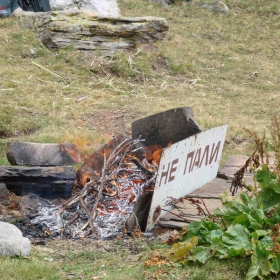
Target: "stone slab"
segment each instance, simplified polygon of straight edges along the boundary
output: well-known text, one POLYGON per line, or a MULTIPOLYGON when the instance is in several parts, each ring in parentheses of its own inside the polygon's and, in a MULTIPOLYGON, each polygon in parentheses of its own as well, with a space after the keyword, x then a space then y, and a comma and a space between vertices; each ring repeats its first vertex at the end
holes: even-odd
MULTIPOLYGON (((217 175, 217 177, 231 181, 235 177, 234 174, 238 171, 244 166, 246 162, 249 157, 244 155, 231 155, 223 166, 219 171, 217 175)), ((244 173, 244 177, 243 179, 244 183, 250 185, 254 186, 255 184, 254 177, 254 173, 252 173, 249 167, 244 173)), ((275 167, 275 160, 274 156, 269 156, 269 157, 265 159, 270 169, 274 169, 275 167)))
MULTIPOLYGON (((199 221, 207 216, 203 214, 198 212, 197 206, 193 205, 189 200, 185 199, 181 202, 177 203, 175 207, 172 211, 167 213, 163 216, 159 220, 158 224, 164 227, 179 228, 181 228, 191 222, 195 221, 199 221)), ((205 213, 208 213, 208 210, 212 215, 214 210, 222 205, 221 201, 218 199, 203 199, 203 201, 206 206, 206 208, 205 208, 200 199, 196 198, 194 199, 200 202, 198 205, 203 209, 204 209, 205 213)))
POLYGON ((231 186, 231 181, 225 180, 220 178, 216 178, 210 182, 206 184, 202 187, 198 189, 190 194, 187 195, 187 197, 206 198, 212 198, 219 199, 220 194, 224 192, 229 190, 231 186))
POLYGON ((169 144, 173 144, 189 137, 202 131, 201 129, 194 119, 193 110, 189 107, 181 107, 166 111, 137 120, 132 123, 132 138, 136 139, 140 137, 141 139, 145 139, 144 143, 146 146, 153 145, 159 145, 166 148, 169 144))
POLYGON ((0 183, 0 205, 7 206, 10 204, 10 195, 8 190, 5 184, 4 183, 0 183))
POLYGON ((9 142, 7 148, 7 157, 9 162, 13 165, 41 166, 61 166, 72 165, 76 164, 81 163, 81 159, 80 154, 76 145, 72 144, 62 144, 40 143, 18 142, 9 142))
POLYGON ((133 49, 138 48, 140 44, 146 44, 158 40, 162 40, 165 36, 166 32, 169 28, 167 20, 163 18, 150 16, 144 17, 111 17, 103 16, 95 12, 83 10, 73 11, 55 11, 43 13, 30 13, 18 14, 21 21, 21 26, 34 30, 39 36, 43 43, 47 48, 54 49, 67 48, 71 47, 76 50, 96 52, 106 56, 111 56, 116 53, 133 49))
POLYGON ((28 194, 33 193, 41 197, 48 198, 68 197, 71 193, 71 186, 74 184, 76 172, 73 168, 68 166, 44 167, 34 167, 12 166, 0 166, 0 182, 3 182, 9 190, 20 196, 28 194))

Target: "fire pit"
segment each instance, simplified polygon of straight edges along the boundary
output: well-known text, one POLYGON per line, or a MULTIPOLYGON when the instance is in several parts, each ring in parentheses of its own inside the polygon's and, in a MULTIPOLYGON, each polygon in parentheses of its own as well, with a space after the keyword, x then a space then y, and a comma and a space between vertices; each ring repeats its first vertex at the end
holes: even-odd
POLYGON ((62 235, 72 238, 82 238, 91 235, 102 239, 119 236, 123 236, 124 234, 144 231, 146 226, 149 209, 155 184, 156 173, 160 156, 160 149, 153 150, 158 147, 153 146, 149 149, 143 146, 141 140, 121 137, 116 137, 91 157, 95 159, 93 166, 88 166, 92 160, 88 160, 77 173, 77 181, 73 191, 73 195, 59 207, 52 205, 43 206, 39 208, 38 216, 31 220, 31 223, 35 223, 43 224, 44 231, 57 236, 62 235), (86 170, 91 170, 91 172, 82 172, 86 170))
POLYGON ((155 115, 133 123, 133 138, 117 136, 99 150, 91 154, 76 173, 76 182, 72 188, 71 197, 62 203, 54 205, 50 203, 40 204, 36 215, 31 218, 29 224, 36 225, 44 232, 44 236, 57 237, 66 237, 75 239, 89 237, 104 239, 124 236, 128 234, 138 235, 145 231, 152 229, 163 213, 171 210, 170 200, 176 201, 215 178, 217 173, 227 126, 222 126, 202 132, 193 119, 192 109, 188 108, 179 108, 155 115), (141 134, 145 135, 145 139, 141 138, 141 134), (178 129, 176 122, 181 125, 178 129), (157 132, 156 127, 161 128, 157 132), (144 130, 149 127, 148 131, 144 130))

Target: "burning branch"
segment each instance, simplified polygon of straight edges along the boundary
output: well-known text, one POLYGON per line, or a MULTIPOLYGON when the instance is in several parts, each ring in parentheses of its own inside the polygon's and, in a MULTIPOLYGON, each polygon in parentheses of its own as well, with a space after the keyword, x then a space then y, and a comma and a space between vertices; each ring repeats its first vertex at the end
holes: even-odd
POLYGON ((83 237, 91 233, 96 233, 99 237, 104 238, 122 234, 127 218, 131 215, 135 215, 133 212, 134 206, 139 197, 148 192, 153 190, 155 182, 155 174, 156 170, 155 166, 150 164, 144 159, 137 157, 135 151, 140 150, 137 147, 140 141, 127 138, 120 142, 111 152, 107 160, 105 152, 101 176, 87 182, 79 192, 75 194, 63 204, 58 212, 62 217, 67 216, 68 220, 64 227, 63 232, 66 234, 71 234, 73 238, 78 236, 83 237), (84 232, 89 225, 90 231, 84 232))

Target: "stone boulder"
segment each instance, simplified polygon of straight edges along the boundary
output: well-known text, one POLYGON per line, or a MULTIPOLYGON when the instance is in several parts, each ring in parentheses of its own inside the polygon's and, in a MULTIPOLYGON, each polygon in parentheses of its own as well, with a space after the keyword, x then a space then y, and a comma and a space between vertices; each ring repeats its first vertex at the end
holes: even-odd
POLYGON ((30 239, 23 237, 22 232, 15 226, 9 223, 4 222, 0 222, 0 255, 9 256, 29 256, 31 251, 30 239))
POLYGON ((200 4, 200 8, 202 8, 210 10, 214 12, 225 13, 226 15, 229 11, 229 10, 228 6, 221 1, 214 1, 212 2, 205 2, 200 4))
POLYGON ((54 11, 77 10, 87 10, 99 13, 100 15, 107 16, 111 16, 116 17, 120 16, 120 11, 117 2, 117 0, 82 0, 78 1, 72 0, 50 0, 51 9, 54 11))
POLYGON ((73 144, 66 144, 44 143, 39 143, 21 142, 15 141, 17 142, 8 142, 7 151, 7 158, 9 162, 13 165, 41 166, 62 166, 73 165, 81 163, 81 159, 79 151, 77 146, 73 144))
POLYGON ((180 107, 166 111, 156 114, 137 120, 132 123, 132 138, 137 139, 138 137, 146 140, 142 143, 147 146, 154 145, 159 145, 166 148, 170 144, 176 143, 202 131, 200 127, 194 119, 193 109, 189 107, 180 107))
POLYGON ((96 51, 101 54, 110 56, 120 51, 124 51, 134 49, 138 45, 144 43, 148 43, 152 41, 163 39, 165 34, 168 29, 168 24, 167 19, 155 17, 138 17, 134 18, 126 17, 105 17, 93 12, 85 11, 52 11, 54 12, 36 13, 28 13, 18 14, 21 18, 22 24, 28 28, 35 29, 41 38, 44 45, 50 48, 64 48, 71 47, 78 50, 96 51))

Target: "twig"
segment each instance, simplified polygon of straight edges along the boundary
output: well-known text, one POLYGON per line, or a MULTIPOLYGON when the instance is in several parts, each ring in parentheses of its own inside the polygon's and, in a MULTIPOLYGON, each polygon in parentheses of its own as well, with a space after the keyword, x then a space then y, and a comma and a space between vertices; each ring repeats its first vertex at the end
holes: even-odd
POLYGON ((95 213, 96 215, 96 209, 98 205, 100 198, 101 198, 104 187, 104 181, 106 169, 107 163, 106 158, 104 153, 104 165, 102 171, 101 179, 101 183, 99 189, 96 200, 93 206, 92 211, 92 218, 93 220, 95 213))
POLYGON ((61 79, 65 82, 67 81, 62 77, 48 69, 40 65, 33 61, 32 62, 33 64, 42 69, 48 72, 57 77, 61 79))
POLYGON ((209 216, 211 216, 211 214, 206 206, 206 205, 203 200, 202 198, 201 201, 203 204, 209 216))
POLYGON ((190 198, 186 198, 190 203, 196 206, 197 206, 197 210, 200 211, 198 210, 202 211, 205 216, 207 216, 207 215, 202 207, 197 203, 199 203, 198 199, 196 202, 194 199, 190 198))
POLYGON ((190 223, 191 221, 186 219, 181 216, 174 213, 173 212, 166 209, 161 208, 161 210, 165 211, 173 215, 178 217, 184 221, 190 223))
POLYGON ((131 156, 130 158, 135 165, 139 168, 145 173, 149 175, 153 175, 156 173, 154 172, 153 172, 145 168, 145 166, 143 166, 143 164, 135 157, 131 156))
POLYGON ((92 181, 91 181, 87 183, 86 183, 81 192, 80 191, 79 200, 80 202, 82 207, 84 208, 88 215, 88 221, 90 228, 93 234, 94 230, 94 229, 91 217, 92 215, 92 211, 90 211, 86 205, 83 199, 83 195, 84 191, 85 191, 92 181))

